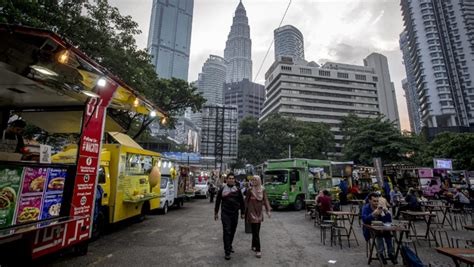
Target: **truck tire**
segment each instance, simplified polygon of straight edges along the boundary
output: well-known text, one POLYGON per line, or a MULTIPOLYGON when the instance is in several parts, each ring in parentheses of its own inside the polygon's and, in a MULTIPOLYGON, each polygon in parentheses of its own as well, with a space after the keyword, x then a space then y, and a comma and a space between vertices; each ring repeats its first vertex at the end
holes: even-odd
POLYGON ((176 206, 177 208, 181 208, 182 207, 182 203, 181 199, 177 199, 175 200, 176 206))
POLYGON ((74 246, 73 253, 74 255, 79 256, 85 256, 87 254, 88 250, 88 241, 84 241, 78 244, 79 245, 74 246))
POLYGON ((142 222, 146 219, 146 215, 150 210, 150 205, 148 201, 144 203, 143 204, 141 210, 140 216, 139 214, 137 221, 138 219, 138 222, 142 222))
POLYGON ((105 228, 106 219, 104 214, 101 210, 98 214, 96 221, 94 222, 92 236, 92 240, 94 240, 94 241, 100 238, 101 234, 102 235, 105 228))
POLYGON ((300 211, 303 207, 303 201, 301 196, 298 196, 295 201, 294 205, 294 209, 297 211, 300 211))
POLYGON ((161 210, 161 214, 166 215, 168 212, 168 202, 166 201, 162 209, 161 210))

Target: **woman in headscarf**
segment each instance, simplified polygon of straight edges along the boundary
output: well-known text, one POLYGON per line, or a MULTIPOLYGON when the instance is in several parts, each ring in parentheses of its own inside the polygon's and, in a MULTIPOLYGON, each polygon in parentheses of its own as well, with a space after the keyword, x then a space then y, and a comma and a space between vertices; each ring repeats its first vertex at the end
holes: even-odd
POLYGON ((256 257, 259 258, 261 257, 261 252, 260 239, 259 235, 261 223, 264 219, 263 212, 263 207, 264 205, 268 217, 271 217, 271 209, 265 190, 262 186, 261 178, 259 176, 255 175, 251 181, 251 185, 246 195, 246 208, 245 217, 247 222, 251 224, 252 234, 252 250, 256 252, 256 257))

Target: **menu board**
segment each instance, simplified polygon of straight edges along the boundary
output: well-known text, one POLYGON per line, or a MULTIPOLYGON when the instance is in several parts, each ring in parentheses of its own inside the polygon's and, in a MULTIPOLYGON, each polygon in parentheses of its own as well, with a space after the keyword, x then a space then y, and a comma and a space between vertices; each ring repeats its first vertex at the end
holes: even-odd
POLYGON ((67 170, 62 168, 44 168, 24 167, 22 187, 16 214, 16 223, 24 223, 53 218, 59 216, 61 205, 64 186, 66 180, 67 170))
POLYGON ((5 166, 0 166, 0 228, 11 226, 13 222, 19 194, 21 186, 23 167, 5 166))

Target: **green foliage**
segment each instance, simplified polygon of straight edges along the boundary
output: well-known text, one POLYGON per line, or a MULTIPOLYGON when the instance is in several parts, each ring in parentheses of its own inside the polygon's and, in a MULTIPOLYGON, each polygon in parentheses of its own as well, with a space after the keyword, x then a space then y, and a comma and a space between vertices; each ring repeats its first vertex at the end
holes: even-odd
MULTIPOLYGON (((7 1, 0 13, 0 23, 17 24, 52 30, 70 42, 105 67, 112 73, 136 90, 142 93, 149 99, 165 111, 169 113, 172 120, 183 113, 188 106, 194 111, 200 110, 206 100, 197 91, 195 87, 185 81, 176 79, 167 80, 158 78, 150 61, 150 56, 147 51, 138 49, 133 35, 141 33, 136 22, 129 16, 122 16, 118 9, 109 5, 107 0, 91 1, 78 0, 74 1, 7 1)), ((153 119, 145 117, 143 125, 148 126, 153 119)))
POLYGON ((244 118, 240 123, 238 165, 242 166, 248 163, 255 165, 259 164, 268 159, 287 158, 288 154, 289 145, 291 145, 292 153, 292 157, 323 159, 327 159, 327 153, 331 150, 334 145, 334 137, 327 125, 321 123, 317 123, 297 121, 293 118, 285 117, 278 114, 274 114, 259 124, 257 119, 250 117, 244 118))
POLYGON ((344 157, 348 160, 352 160, 359 164, 363 164, 372 165, 372 159, 379 156, 384 164, 390 163, 410 161, 410 157, 414 157, 414 151, 417 151, 416 142, 411 136, 406 135, 402 135, 393 122, 387 121, 384 117, 368 118, 357 117, 355 114, 351 114, 342 120, 341 127, 341 132, 344 136, 344 146, 343 151, 344 157))
POLYGON ((433 158, 449 158, 453 159, 453 168, 456 170, 474 170, 474 133, 451 133, 447 132, 437 135, 435 138, 426 149, 424 157, 424 164, 430 167, 433 163, 433 158))

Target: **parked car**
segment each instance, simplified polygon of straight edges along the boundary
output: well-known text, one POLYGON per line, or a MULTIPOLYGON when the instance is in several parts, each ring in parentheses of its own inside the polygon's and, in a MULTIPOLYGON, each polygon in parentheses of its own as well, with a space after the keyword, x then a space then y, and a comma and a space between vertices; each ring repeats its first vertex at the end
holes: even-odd
POLYGON ((203 177, 199 178, 201 179, 197 178, 196 177, 194 190, 195 194, 195 198, 200 197, 208 198, 209 196, 209 187, 208 180, 203 177))

